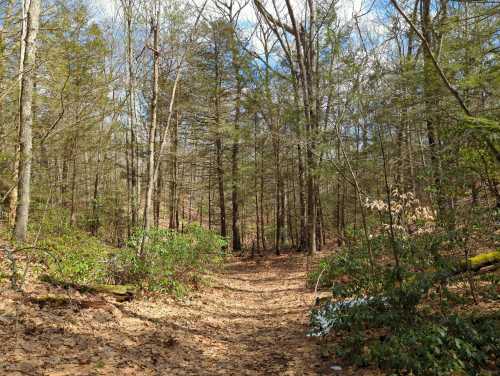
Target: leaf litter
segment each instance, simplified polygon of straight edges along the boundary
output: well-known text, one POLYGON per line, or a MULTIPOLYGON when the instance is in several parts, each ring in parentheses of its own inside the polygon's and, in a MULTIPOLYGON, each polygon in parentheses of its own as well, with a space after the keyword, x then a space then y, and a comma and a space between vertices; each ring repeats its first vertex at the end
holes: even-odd
MULTIPOLYGON (((118 302, 108 296, 63 290, 35 281, 28 283, 28 290, 21 294, 2 286, 0 294, 0 374, 11 375, 279 375, 334 375, 333 364, 321 358, 320 343, 317 339, 307 338, 309 315, 315 292, 306 288, 306 256, 292 253, 285 255, 254 259, 232 258, 223 271, 209 274, 209 285, 181 300, 165 296, 145 297, 129 302, 118 302)), ((353 374, 349 369, 344 369, 343 374, 353 374)))

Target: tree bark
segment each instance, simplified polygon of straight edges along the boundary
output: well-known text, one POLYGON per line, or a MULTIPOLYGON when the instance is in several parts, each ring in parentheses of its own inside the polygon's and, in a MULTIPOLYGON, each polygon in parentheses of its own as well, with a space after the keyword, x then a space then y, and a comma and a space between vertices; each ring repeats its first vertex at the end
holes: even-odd
POLYGON ((33 92, 33 80, 35 67, 36 51, 36 40, 39 27, 40 4, 40 0, 31 0, 27 9, 26 31, 25 38, 25 48, 23 60, 24 64, 24 71, 21 83, 20 117, 19 148, 20 153, 19 162, 18 202, 16 210, 15 233, 16 240, 21 241, 26 240, 31 190, 31 173, 32 151, 32 131, 33 119, 32 114, 33 92))
POLYGON ((262 145, 261 144, 260 173, 260 226, 261 238, 262 250, 265 251, 266 249, 266 237, 265 233, 264 214, 264 153, 262 145))
POLYGON ((171 160, 170 176, 169 193, 169 229, 178 229, 177 212, 177 159, 178 137, 178 130, 179 114, 176 112, 174 125, 171 130, 170 158, 171 160))
POLYGON ((437 123, 436 115, 437 111, 435 103, 437 99, 436 82, 437 78, 434 66, 432 61, 433 37, 433 31, 431 15, 431 0, 422 0, 422 33, 430 49, 424 49, 424 90, 425 118, 431 165, 433 178, 437 194, 438 217, 440 218, 440 222, 443 223, 445 215, 445 199, 443 195, 442 178, 439 153, 439 148, 438 133, 436 129, 437 123))
POLYGON ((158 228, 160 224, 161 208, 161 196, 163 188, 163 184, 162 163, 159 159, 159 161, 157 161, 158 165, 158 174, 155 185, 154 204, 154 225, 157 229, 158 228))
POLYGON ((127 66, 128 80, 127 84, 128 94, 127 108, 128 114, 128 123, 130 136, 129 141, 130 160, 129 171, 130 187, 129 185, 130 205, 130 227, 134 228, 138 225, 139 197, 138 182, 139 170, 137 143, 137 139, 135 129, 136 124, 135 107, 135 79, 133 61, 132 17, 132 0, 122 0, 122 5, 124 9, 127 38, 127 66))
POLYGON ((23 80, 25 69, 25 55, 28 26, 28 12, 30 4, 30 0, 22 0, 21 23, 20 57, 19 60, 19 107, 20 109, 19 114, 18 133, 19 141, 16 145, 14 167, 14 187, 10 193, 9 225, 15 226, 17 205, 18 205, 18 190, 20 175, 19 177, 20 167, 20 149, 21 129, 22 93, 23 80))
POLYGON ((224 182, 223 150, 223 131, 221 121, 221 99, 222 89, 221 85, 222 77, 220 57, 221 52, 217 42, 217 37, 215 37, 215 52, 214 52, 216 61, 215 64, 215 117, 215 131, 216 169, 219 199, 220 234, 223 238, 227 236, 226 215, 225 201, 224 182))
POLYGON ((261 231, 260 224, 259 205, 258 172, 258 149, 257 144, 258 146, 257 133, 257 113, 254 116, 254 188, 255 200, 256 232, 255 240, 252 247, 252 256, 255 250, 260 253, 260 247, 261 231))
POLYGON ((241 242, 239 224, 239 159, 239 140, 241 104, 241 98, 242 84, 240 74, 240 68, 237 47, 233 46, 232 50, 233 60, 232 62, 234 71, 236 78, 236 96, 235 100, 234 135, 232 150, 232 245, 233 251, 237 252, 241 251, 241 242))
POLYGON ((100 226, 99 205, 98 201, 99 199, 99 195, 100 173, 100 166, 101 162, 100 153, 99 151, 97 155, 97 159, 96 170, 94 180, 94 185, 92 201, 92 211, 91 234, 96 236, 98 232, 100 226))
MULTIPOLYGON (((152 222, 152 203, 155 184, 154 178, 155 174, 155 148, 157 121, 157 110, 159 86, 159 33, 160 11, 160 4, 155 1, 155 14, 152 27, 153 31, 153 46, 152 50, 153 56, 152 96, 151 103, 151 107, 150 124, 148 136, 148 176, 146 196, 144 207, 144 230, 147 231, 150 229, 152 222)), ((142 255, 145 239, 145 237, 142 239, 140 252, 142 255)))
POLYGON ((280 149, 279 138, 278 140, 277 129, 271 128, 273 144, 274 159, 276 179, 275 194, 275 251, 277 255, 280 255, 281 247, 283 221, 282 194, 282 183, 281 170, 280 149))
POLYGON ((76 189, 77 167, 77 160, 76 147, 77 149, 76 140, 76 136, 73 147, 72 165, 71 186, 71 191, 70 214, 70 226, 74 226, 76 222, 76 189))
POLYGON ((216 162, 217 178, 219 197, 220 223, 220 234, 223 238, 227 236, 226 215, 225 203, 224 182, 223 156, 222 136, 218 135, 216 141, 216 162))

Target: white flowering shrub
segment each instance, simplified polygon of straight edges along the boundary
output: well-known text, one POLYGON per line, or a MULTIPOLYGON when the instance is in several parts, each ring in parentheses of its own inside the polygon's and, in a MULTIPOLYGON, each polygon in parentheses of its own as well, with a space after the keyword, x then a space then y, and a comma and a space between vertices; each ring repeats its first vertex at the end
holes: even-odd
POLYGON ((389 214, 392 216, 393 228, 398 235, 405 238, 413 235, 417 235, 427 233, 431 233, 435 227, 435 213, 432 208, 422 205, 419 199, 411 192, 402 193, 396 188, 391 190, 390 198, 390 202, 378 199, 371 199, 366 197, 363 204, 365 208, 379 213, 383 218, 384 222, 381 229, 388 230, 390 225, 388 218, 389 214))

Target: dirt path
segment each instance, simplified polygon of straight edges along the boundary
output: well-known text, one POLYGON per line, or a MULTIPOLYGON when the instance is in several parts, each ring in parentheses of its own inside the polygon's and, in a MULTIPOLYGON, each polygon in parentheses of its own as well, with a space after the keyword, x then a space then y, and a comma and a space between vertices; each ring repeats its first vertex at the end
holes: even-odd
MULTIPOLYGON (((305 288, 305 256, 292 254, 287 256, 271 256, 253 261, 233 259, 223 272, 212 276, 211 285, 181 302, 170 299, 152 300, 143 299, 121 304, 110 302, 101 297, 91 296, 101 305, 96 308, 84 309, 73 307, 39 307, 26 301, 17 294, 2 292, 0 307, 0 340, 6 351, 0 351, 0 374, 55 375, 316 375, 329 374, 327 365, 318 358, 319 352, 315 341, 305 337, 310 306, 314 298, 312 292, 305 288)), ((89 299, 89 295, 71 294, 74 299, 89 299)), ((45 285, 30 294, 47 293, 45 285)))
POLYGON ((188 370, 194 374, 199 374, 202 369, 206 370, 206 374, 263 375, 317 375, 319 370, 313 366, 320 364, 316 358, 317 352, 311 341, 304 337, 307 327, 308 314, 313 296, 309 290, 305 289, 305 258, 301 256, 271 257, 257 262, 245 261, 236 262, 227 266, 225 274, 217 276, 212 289, 209 294, 194 300, 190 311, 193 316, 189 320, 187 327, 195 330, 195 335, 192 339, 186 338, 189 350, 194 350, 186 360, 185 367, 179 374, 186 374, 188 370), (199 360, 202 368, 196 368, 199 360))

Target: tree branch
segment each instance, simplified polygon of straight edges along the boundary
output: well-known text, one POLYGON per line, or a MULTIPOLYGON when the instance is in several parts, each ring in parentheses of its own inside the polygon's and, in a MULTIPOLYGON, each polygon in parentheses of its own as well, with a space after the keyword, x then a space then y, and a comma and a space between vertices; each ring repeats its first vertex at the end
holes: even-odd
POLYGON ((261 14, 270 22, 282 28, 286 31, 291 34, 294 34, 294 29, 289 25, 275 18, 268 12, 260 1, 261 0, 254 0, 254 3, 261 14))
MULTIPOLYGON (((429 55, 436 70, 447 88, 457 100, 460 106, 468 117, 474 117, 470 110, 466 105, 463 99, 458 91, 450 82, 446 76, 444 72, 437 61, 427 40, 423 34, 417 29, 415 25, 399 5, 396 0, 390 0, 393 5, 400 14, 408 23, 415 33, 418 36, 429 55)), ((496 158, 497 162, 500 162, 500 153, 495 146, 490 140, 486 138, 486 143, 489 148, 496 158)))

